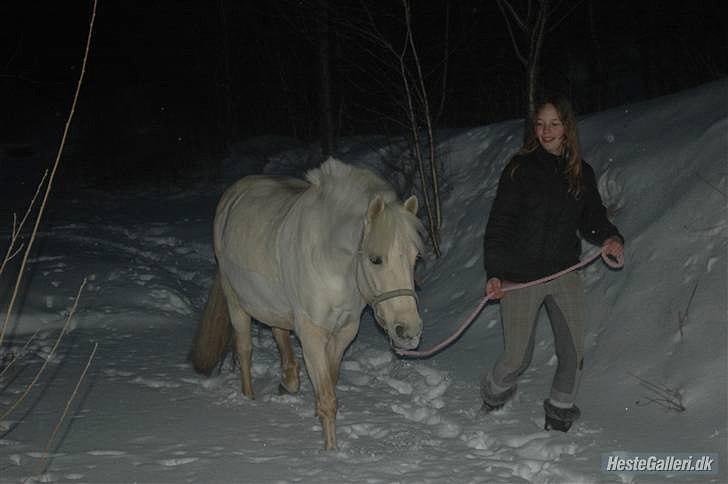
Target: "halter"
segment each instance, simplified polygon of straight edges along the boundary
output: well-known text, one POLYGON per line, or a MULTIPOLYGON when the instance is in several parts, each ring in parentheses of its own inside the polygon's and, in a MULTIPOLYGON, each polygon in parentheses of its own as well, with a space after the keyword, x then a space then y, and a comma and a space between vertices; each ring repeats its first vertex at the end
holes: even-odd
POLYGON ((374 296, 368 303, 373 307, 377 304, 390 299, 402 296, 410 296, 414 298, 416 303, 419 303, 418 297, 415 291, 411 289, 397 289, 385 292, 381 294, 374 296))

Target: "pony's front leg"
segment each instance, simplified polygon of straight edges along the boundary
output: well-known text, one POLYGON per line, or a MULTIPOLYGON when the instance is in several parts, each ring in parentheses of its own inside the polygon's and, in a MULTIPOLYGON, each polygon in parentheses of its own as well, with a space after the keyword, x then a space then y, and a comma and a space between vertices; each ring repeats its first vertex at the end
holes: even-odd
POLYGON ((344 353, 355 337, 359 328, 359 321, 349 321, 337 331, 329 340, 327 346, 327 353, 329 360, 329 368, 333 385, 335 388, 339 377, 341 361, 344 353))
POLYGON ((336 449, 336 426, 335 422, 337 409, 337 403, 334 384, 331 377, 331 370, 329 366, 329 356, 327 352, 327 343, 332 335, 310 323, 306 323, 296 330, 301 343, 306 367, 314 388, 316 403, 316 413, 321 420, 324 437, 324 448, 328 450, 336 449))

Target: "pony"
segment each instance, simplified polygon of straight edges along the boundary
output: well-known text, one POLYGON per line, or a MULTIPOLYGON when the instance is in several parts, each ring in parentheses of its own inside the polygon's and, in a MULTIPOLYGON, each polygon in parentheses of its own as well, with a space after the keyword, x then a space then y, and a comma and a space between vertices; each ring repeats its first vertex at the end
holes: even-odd
POLYGON ((418 201, 414 194, 402 204, 389 183, 367 169, 356 167, 330 157, 322 165, 307 172, 304 179, 258 175, 245 177, 226 190, 217 206, 214 222, 214 251, 217 262, 217 270, 194 341, 191 357, 195 370, 208 376, 221 360, 232 339, 239 361, 242 394, 254 399, 251 375, 251 319, 270 326, 280 354, 281 373, 280 392, 296 393, 299 389, 299 366, 292 348, 290 332, 294 332, 300 342, 306 368, 314 389, 317 415, 321 420, 325 449, 336 449, 336 386, 343 354, 358 332, 362 312, 366 305, 371 306, 376 320, 386 333, 393 348, 412 349, 419 345, 422 329, 414 285, 414 264, 422 246, 422 225, 416 216, 418 201))

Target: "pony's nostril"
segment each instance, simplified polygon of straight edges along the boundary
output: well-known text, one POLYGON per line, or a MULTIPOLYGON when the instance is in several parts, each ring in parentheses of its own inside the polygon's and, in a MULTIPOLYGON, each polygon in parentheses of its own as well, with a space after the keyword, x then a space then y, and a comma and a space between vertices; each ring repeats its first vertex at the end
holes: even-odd
POLYGON ((404 325, 396 325, 395 328, 395 332, 397 337, 400 338, 405 338, 405 330, 403 326, 404 325))

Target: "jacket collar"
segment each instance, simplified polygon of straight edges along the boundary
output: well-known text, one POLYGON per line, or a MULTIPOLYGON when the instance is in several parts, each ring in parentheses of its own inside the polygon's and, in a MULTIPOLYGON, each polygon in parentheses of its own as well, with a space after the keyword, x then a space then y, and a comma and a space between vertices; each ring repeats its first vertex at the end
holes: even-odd
POLYGON ((535 151, 536 156, 540 163, 550 167, 556 167, 560 169, 564 167, 565 161, 564 157, 552 154, 546 151, 540 144, 535 151))

